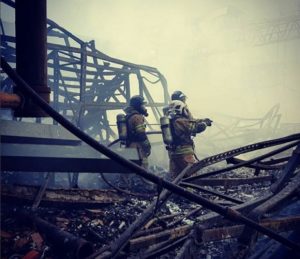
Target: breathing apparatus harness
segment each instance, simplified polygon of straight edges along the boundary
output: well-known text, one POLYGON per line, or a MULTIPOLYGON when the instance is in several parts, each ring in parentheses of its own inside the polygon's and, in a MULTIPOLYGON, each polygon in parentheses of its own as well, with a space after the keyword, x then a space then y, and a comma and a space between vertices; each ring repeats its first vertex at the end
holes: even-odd
POLYGON ((139 114, 140 113, 136 111, 134 111, 130 113, 125 115, 126 114, 118 114, 116 118, 117 120, 117 125, 118 133, 121 145, 128 146, 129 143, 135 141, 136 141, 133 131, 129 130, 129 128, 128 123, 130 118, 134 115, 139 114))
POLYGON ((174 123, 177 119, 182 117, 181 115, 169 116, 171 115, 166 115, 160 118, 160 120, 162 133, 164 144, 166 145, 166 149, 170 151, 174 151, 177 147, 185 145, 193 146, 194 148, 194 144, 192 139, 188 140, 185 140, 181 137, 185 134, 178 135, 175 131, 174 127, 174 123), (187 143, 182 143, 185 142, 187 143))

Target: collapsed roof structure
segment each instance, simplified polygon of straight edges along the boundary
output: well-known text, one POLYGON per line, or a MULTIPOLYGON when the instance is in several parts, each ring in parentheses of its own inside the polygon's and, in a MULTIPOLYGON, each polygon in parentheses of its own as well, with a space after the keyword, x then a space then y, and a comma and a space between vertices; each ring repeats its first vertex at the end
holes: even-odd
MULTIPOLYGON (((108 119, 108 112, 123 108, 128 102, 134 86, 131 82, 132 76, 136 77, 138 92, 148 100, 154 119, 158 122, 161 112, 160 108, 168 103, 169 98, 166 81, 161 73, 155 68, 134 64, 109 57, 96 49, 93 41, 86 43, 49 19, 44 30, 48 33, 47 50, 38 54, 47 56, 48 85, 52 89, 48 99, 42 98, 19 73, 17 60, 17 71, 13 70, 16 61, 15 44, 19 36, 7 35, 2 22, 1 49, 2 91, 10 93, 15 84, 24 99, 30 99, 29 106, 41 109, 35 123, 15 121, 18 116, 11 116, 9 120, 1 120, 1 178, 1 188, 2 204, 9 205, 3 216, 9 226, 10 217, 16 218, 12 222, 25 222, 32 224, 41 237, 30 236, 37 247, 24 250, 42 256, 46 251, 46 247, 51 246, 53 258, 117 258, 122 257, 151 258, 170 253, 176 248, 176 252, 168 256, 178 258, 206 258, 211 253, 200 251, 204 244, 215 240, 232 239, 230 251, 222 251, 223 257, 248 258, 268 258, 274 255, 300 253, 299 236, 300 223, 299 210, 286 216, 283 212, 291 207, 299 208, 299 195, 300 133, 239 147, 206 158, 183 170, 179 176, 171 182, 154 173, 150 173, 140 166, 141 162, 135 150, 109 149, 107 144, 117 138, 108 119), (113 185, 102 175, 104 182, 116 190, 83 190, 73 187, 79 172, 133 174, 154 184, 155 188, 148 193, 134 193, 132 189, 124 190, 113 185), (98 210, 89 210, 93 217, 81 217, 81 225, 88 225, 93 237, 80 237, 60 229, 58 224, 53 224, 40 217, 47 211, 37 209, 41 206, 73 208, 97 208, 112 203, 105 213, 105 206, 98 210), (124 201, 133 203, 133 195, 148 201, 145 209, 141 210, 138 202, 135 208, 138 212, 133 218, 117 225, 115 235, 107 236, 98 234, 105 228, 105 220, 112 229, 117 218, 108 221, 106 212, 118 210, 118 205, 124 201), (38 187, 12 185, 10 180, 18 174, 27 174, 31 172, 41 175, 42 184, 38 187), (47 189, 51 176, 59 172, 67 172, 71 190, 47 189), (161 86, 163 101, 156 103, 149 90, 149 84, 161 86), (182 210, 178 213, 163 208, 173 198, 173 202, 188 206, 187 211, 182 210), (258 243, 257 233, 265 235, 262 249, 253 251, 258 243), (251 193, 249 198, 241 187, 247 185, 251 190, 260 189, 256 197, 251 193), (252 152, 256 155, 247 161, 236 156, 252 152), (49 120, 49 115, 54 125, 42 123, 49 120), (31 206, 20 209, 19 203, 31 206), (96 224, 95 219, 104 221, 96 224), (184 177, 193 174, 190 178, 184 177)), ((0 232, 11 243, 15 237, 8 228, 0 232)), ((27 115, 21 110, 22 117, 31 117, 35 111, 29 110, 27 115)), ((73 215, 68 219, 64 216, 65 227, 72 221, 73 215)), ((14 2, 5 0, 5 4, 14 7, 14 2)), ((20 55, 31 55, 30 51, 23 53, 19 50, 20 55)), ((226 135, 226 131, 221 128, 221 133, 226 135)))

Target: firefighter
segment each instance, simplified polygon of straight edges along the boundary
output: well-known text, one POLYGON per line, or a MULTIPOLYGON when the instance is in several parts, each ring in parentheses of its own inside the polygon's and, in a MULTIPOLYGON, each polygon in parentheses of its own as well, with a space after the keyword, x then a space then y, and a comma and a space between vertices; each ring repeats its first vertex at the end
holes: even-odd
POLYGON ((139 155, 142 160, 142 166, 147 169, 148 167, 148 158, 151 153, 151 146, 147 136, 146 131, 145 117, 149 116, 147 110, 145 106, 146 102, 142 96, 137 95, 130 98, 130 105, 126 108, 124 110, 126 114, 125 119, 126 117, 127 131, 126 147, 133 147, 137 148, 139 155))
POLYGON ((170 178, 174 179, 187 165, 195 163, 198 161, 195 155, 194 147, 194 143, 192 137, 199 133, 204 131, 207 126, 211 126, 212 121, 209 119, 191 119, 189 112, 185 103, 180 100, 174 100, 169 104, 168 116, 164 116, 161 120, 161 124, 163 135, 164 141, 167 146, 167 150, 169 151, 169 157, 170 161, 169 166, 169 170, 171 173, 170 178))

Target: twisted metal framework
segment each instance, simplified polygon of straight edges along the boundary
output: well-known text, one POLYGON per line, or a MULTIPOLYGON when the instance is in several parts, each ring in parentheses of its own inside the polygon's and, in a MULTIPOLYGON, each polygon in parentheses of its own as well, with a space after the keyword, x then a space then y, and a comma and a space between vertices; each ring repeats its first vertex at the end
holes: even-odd
MULTIPOLYGON (((160 189, 165 188, 167 189, 162 196, 158 195, 155 207, 155 213, 160 204, 161 198, 166 199, 169 191, 182 196, 194 202, 223 216, 232 221, 241 223, 262 233, 286 246, 299 252, 300 246, 296 243, 279 235, 273 231, 244 216, 238 210, 242 208, 224 206, 220 205, 200 196, 177 185, 176 182, 180 182, 180 178, 186 174, 190 169, 194 172, 198 171, 205 166, 213 164, 223 160, 243 153, 265 148, 293 141, 295 141, 289 145, 256 158, 240 164, 239 166, 244 166, 262 160, 289 148, 298 145, 297 149, 289 160, 282 177, 280 183, 286 183, 299 165, 299 134, 292 135, 279 139, 257 143, 226 152, 200 161, 194 166, 188 167, 180 173, 172 183, 150 173, 141 167, 124 158, 96 141, 88 135, 84 133, 47 104, 23 79, 19 77, 3 58, 1 58, 1 65, 4 71, 13 79, 16 84, 20 85, 23 93, 29 95, 33 101, 43 108, 48 114, 76 136, 101 153, 130 169, 138 175, 158 185, 160 189)), ((97 257, 98 258, 115 258, 129 240, 135 230, 136 231, 138 226, 134 226, 133 231, 129 228, 130 233, 123 238, 121 234, 119 241, 115 241, 113 246, 104 247, 101 251, 109 252, 97 257), (106 250, 110 248, 111 253, 106 250)), ((191 230, 191 226, 187 226, 185 231, 191 230)), ((163 233, 163 236, 168 235, 171 233, 163 233)), ((158 241, 164 241, 164 239, 159 238, 158 241)), ((296 183, 300 184, 298 178, 296 183)), ((150 244, 154 244, 152 239, 150 244)), ((268 194, 267 199, 271 197, 268 194)), ((144 239, 141 241, 144 243, 144 239)), ((298 191, 298 186, 296 186, 298 191)))
POLYGON ((274 43, 279 42, 292 40, 300 38, 300 15, 296 15, 294 16, 284 17, 279 19, 266 22, 252 24, 248 26, 248 32, 240 34, 241 36, 241 41, 253 46, 260 46, 274 43))
MULTIPOLYGON (((237 140, 242 138, 251 141, 253 139, 253 135, 259 135, 261 139, 266 139, 269 137, 275 137, 279 133, 281 116, 280 111, 280 104, 276 104, 263 116, 260 118, 245 118, 237 117, 226 115, 221 115, 227 119, 227 125, 220 123, 221 122, 214 123, 215 128, 214 132, 209 135, 209 141, 211 145, 219 145, 223 141, 227 142, 228 140, 232 141, 237 140)), ((285 131, 289 131, 286 128, 285 131)))
MULTIPOLYGON (((158 185, 160 189, 167 188, 159 194, 157 200, 145 212, 145 214, 139 216, 137 220, 116 240, 110 245, 104 247, 88 258, 114 258, 118 257, 119 253, 129 241, 129 247, 134 249, 164 241, 169 238, 177 238, 189 233, 194 227, 190 225, 187 225, 152 235, 131 240, 132 234, 148 221, 150 209, 152 215, 156 213, 158 208, 166 201, 171 192, 184 197, 216 213, 204 215, 202 219, 198 218, 198 222, 209 222, 216 219, 216 215, 223 216, 231 221, 240 223, 262 233, 299 253, 300 247, 297 243, 279 235, 272 230, 266 228, 264 224, 272 229, 281 231, 292 230, 299 226, 299 217, 285 218, 281 218, 280 222, 272 220, 268 222, 262 222, 261 225, 245 216, 240 212, 246 213, 245 209, 250 209, 268 200, 274 195, 279 195, 270 202, 262 205, 266 211, 284 201, 290 196, 293 200, 298 195, 299 189, 299 166, 300 162, 299 149, 299 140, 300 134, 295 134, 282 138, 256 143, 228 151, 202 160, 192 166, 188 167, 181 172, 172 183, 150 173, 143 168, 125 159, 96 141, 76 127, 52 108, 27 84, 14 71, 2 57, 1 60, 1 65, 4 70, 18 85, 22 86, 22 92, 28 95, 51 116, 76 136, 97 150, 125 167, 130 169, 138 175, 158 185), (289 159, 280 178, 276 183, 274 188, 270 188, 272 192, 260 198, 253 201, 243 203, 232 207, 220 205, 179 186, 182 177, 189 172, 195 173, 205 167, 219 162, 223 160, 232 158, 237 155, 283 144, 288 142, 292 143, 255 158, 248 161, 242 162, 236 166, 223 169, 209 173, 210 176, 248 165, 258 162, 265 164, 273 164, 273 160, 265 161, 261 161, 288 149, 297 146, 292 155, 289 159), (155 205, 154 211, 151 209, 155 205)), ((212 229, 199 230, 199 235, 196 233, 197 239, 205 241, 218 239, 223 237, 223 234, 213 233, 213 237, 209 232, 216 232, 212 229)), ((230 237, 236 237, 244 226, 233 226, 238 228, 238 233, 235 229, 228 230, 223 228, 223 233, 231 232, 230 237)), ((186 251, 190 244, 183 245, 184 251, 179 254, 179 258, 182 258, 181 254, 185 257, 186 251)), ((179 240, 167 246, 172 247, 176 244, 182 243, 184 239, 179 240)), ((282 159, 277 159, 275 164, 282 162, 282 159)), ((183 180, 184 181, 191 180, 191 177, 183 180)), ((216 191, 214 195, 221 196, 216 191)), ((226 195, 222 197, 228 199, 226 195)), ((207 175, 202 173, 200 176, 207 175)), ((167 252, 165 248, 163 253, 167 252)), ((160 255, 163 252, 159 250, 160 255)), ((191 258, 189 255, 185 258, 191 258)))
MULTIPOLYGON (((85 42, 54 22, 48 19, 47 23, 48 43, 48 51, 47 55, 48 65, 48 84, 51 89, 51 105, 58 111, 72 122, 91 136, 104 143, 107 143, 117 137, 111 125, 115 124, 115 112, 125 107, 129 102, 130 97, 135 94, 142 95, 147 100, 150 110, 149 122, 158 123, 161 115, 161 107, 165 106, 169 100, 166 78, 155 68, 142 65, 138 65, 113 58, 106 55, 96 49, 94 41, 85 42), (158 101, 151 96, 154 92, 162 99, 158 101), (114 120, 110 123, 109 119, 114 120)), ((14 33, 6 31, 7 24, 1 21, 1 55, 14 67, 16 62, 15 49, 15 38, 14 33)), ((2 75, 1 90, 7 92, 11 91, 12 85, 11 80, 4 75, 2 75)), ((13 7, 13 1, 8 3, 13 7)))

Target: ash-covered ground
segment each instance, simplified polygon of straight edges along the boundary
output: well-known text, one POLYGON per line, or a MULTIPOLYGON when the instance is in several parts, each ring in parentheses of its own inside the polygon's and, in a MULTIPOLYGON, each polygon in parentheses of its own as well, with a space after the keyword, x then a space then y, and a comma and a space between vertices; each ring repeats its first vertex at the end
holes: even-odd
MULTIPOLYGON (((37 209, 32 213, 64 230, 84 239, 92 243, 96 251, 115 239, 135 221, 157 196, 150 198, 126 196, 126 199, 122 202, 91 209, 76 209, 53 208, 41 207, 37 209)), ((17 207, 12 204, 6 204, 2 203, 1 216, 1 258, 30 258, 25 256, 33 250, 37 252, 40 258, 63 258, 55 252, 55 247, 51 246, 35 228, 26 226, 20 223, 14 215, 14 211, 17 207)), ((157 210, 156 216, 160 216, 174 214, 179 214, 170 220, 159 220, 158 223, 154 223, 151 227, 163 227, 200 206, 174 194, 161 208, 157 210)), ((205 187, 211 189, 238 199, 245 201, 253 200, 267 193, 271 182, 265 182, 249 185, 244 185, 229 187, 205 187)), ((214 242, 210 242, 200 245, 197 250, 197 258, 222 258, 223 254, 230 249, 230 245, 237 241, 233 239, 214 242)), ((254 170, 242 168, 222 175, 222 177, 238 177, 245 178, 254 176, 254 170)), ((194 224, 198 217, 210 212, 208 209, 202 208, 194 215, 182 221, 175 226, 187 224, 194 224)), ((202 196, 212 201, 222 204, 229 205, 228 202, 223 203, 224 200, 213 195, 201 193, 202 196)), ((132 191, 137 192, 145 190, 143 181, 137 181, 132 191)), ((174 258, 178 249, 160 257, 161 258, 174 258)), ((125 256, 129 258, 139 258, 141 251, 135 253, 130 253, 125 256)), ((266 175, 271 173, 262 171, 259 175, 266 175)), ((156 188, 149 188, 153 194, 156 188)), ((217 169, 213 167, 205 171, 217 169)))

